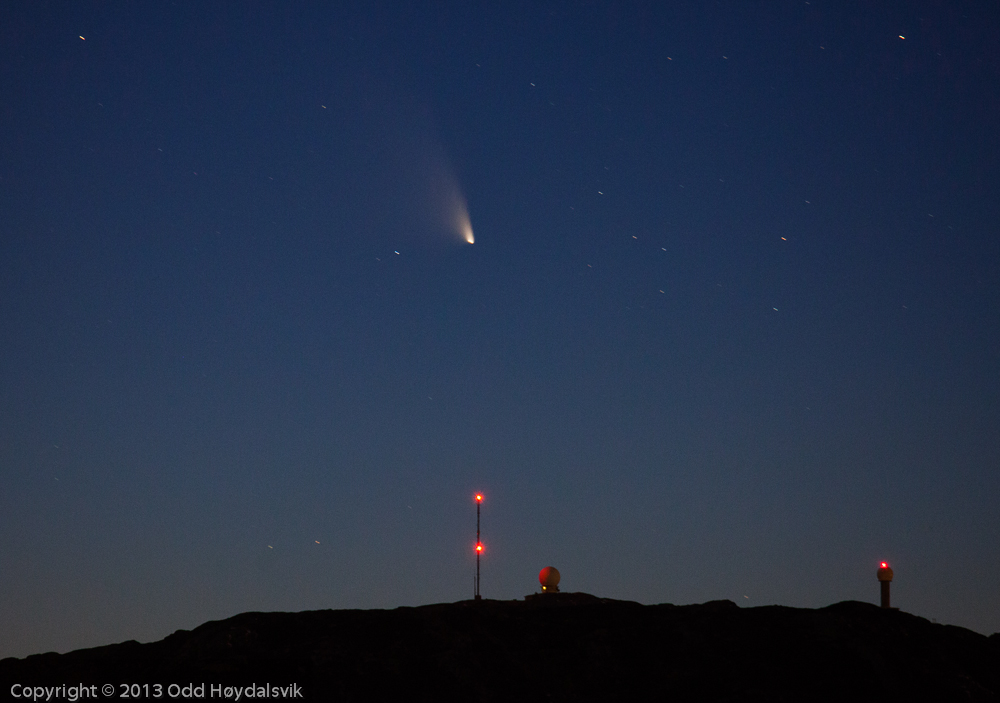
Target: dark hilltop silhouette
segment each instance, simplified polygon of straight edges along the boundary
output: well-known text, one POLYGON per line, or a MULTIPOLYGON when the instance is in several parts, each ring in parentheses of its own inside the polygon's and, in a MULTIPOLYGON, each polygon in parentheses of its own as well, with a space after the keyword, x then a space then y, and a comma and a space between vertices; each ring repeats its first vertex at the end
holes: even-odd
POLYGON ((935 624, 908 613, 850 600, 816 610, 777 606, 742 608, 727 600, 687 606, 649 605, 600 598, 581 593, 550 593, 518 601, 482 600, 384 610, 332 610, 291 613, 246 613, 175 634, 153 644, 130 642, 61 654, 50 653, 0 661, 0 679, 8 696, 12 685, 98 684, 158 684, 298 685, 303 699, 338 701, 612 701, 635 700, 692 701, 1000 701, 1000 633, 989 637, 958 627, 935 624))

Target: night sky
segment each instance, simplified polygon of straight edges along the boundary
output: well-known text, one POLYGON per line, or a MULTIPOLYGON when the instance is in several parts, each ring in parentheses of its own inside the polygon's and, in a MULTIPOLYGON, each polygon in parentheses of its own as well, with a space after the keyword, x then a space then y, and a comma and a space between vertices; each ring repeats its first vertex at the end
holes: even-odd
POLYGON ((538 590, 538 569, 558 566, 564 590, 657 604, 730 599, 743 606, 819 607, 849 599, 878 602, 877 562, 894 567, 893 602, 906 611, 988 634, 1000 629, 1000 20, 996 2, 812 2, 402 3, 5 2, 0 14, 0 657, 160 637, 249 610, 398 607, 473 597, 476 491, 483 491, 483 597, 513 600, 538 590), (466 205, 476 242, 465 243, 459 223, 466 205))

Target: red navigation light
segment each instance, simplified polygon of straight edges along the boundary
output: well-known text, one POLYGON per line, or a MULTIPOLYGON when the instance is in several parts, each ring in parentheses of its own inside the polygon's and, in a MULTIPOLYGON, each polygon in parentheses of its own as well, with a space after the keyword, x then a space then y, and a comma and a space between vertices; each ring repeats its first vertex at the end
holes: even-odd
POLYGON ((483 496, 480 494, 476 494, 475 497, 476 502, 480 502, 481 503, 483 499, 483 496))
POLYGON ((887 562, 883 562, 885 561, 881 562, 881 568, 887 568, 887 562))
POLYGON ((478 553, 481 553, 483 550, 483 545, 480 543, 476 545, 476 548, 475 548, 478 553))

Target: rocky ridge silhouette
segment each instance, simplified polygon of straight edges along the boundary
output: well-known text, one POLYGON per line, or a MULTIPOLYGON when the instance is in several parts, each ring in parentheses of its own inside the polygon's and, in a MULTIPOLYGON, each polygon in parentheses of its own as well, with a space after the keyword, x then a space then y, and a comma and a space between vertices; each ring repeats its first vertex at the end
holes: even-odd
POLYGON ((159 684, 167 701, 167 687, 204 684, 202 698, 240 689, 246 698, 250 686, 297 686, 302 699, 338 701, 426 700, 501 701, 613 701, 626 699, 684 701, 923 701, 1000 701, 1000 633, 987 637, 959 627, 936 624, 907 613, 849 600, 816 610, 774 606, 742 608, 727 600, 695 605, 644 605, 574 593, 556 593, 515 601, 482 600, 382 610, 331 610, 290 613, 249 612, 143 644, 132 641, 62 654, 51 653, 0 660, 0 681, 7 696, 13 686, 92 684, 116 686, 112 699, 119 698, 125 684, 159 684))

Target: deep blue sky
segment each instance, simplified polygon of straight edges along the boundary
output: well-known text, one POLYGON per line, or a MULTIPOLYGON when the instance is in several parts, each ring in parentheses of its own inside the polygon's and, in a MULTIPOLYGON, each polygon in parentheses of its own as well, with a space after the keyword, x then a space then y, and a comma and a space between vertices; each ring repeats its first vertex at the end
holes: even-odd
POLYGON ((877 561, 893 564, 895 604, 912 613, 988 633, 1000 630, 1000 17, 994 2, 811 2, 542 3, 3 3, 0 14, 0 657, 152 638, 248 610, 393 607, 464 599, 473 595, 474 491, 483 491, 483 594, 514 599, 537 590, 536 572, 549 563, 561 569, 564 589, 651 603, 731 599, 742 605, 822 606, 845 599, 877 600, 877 561), (477 242, 460 243, 446 195, 457 187, 467 203, 477 242))

